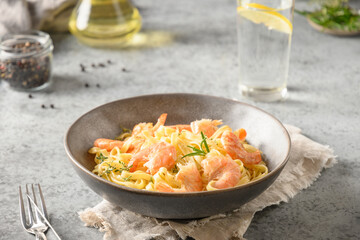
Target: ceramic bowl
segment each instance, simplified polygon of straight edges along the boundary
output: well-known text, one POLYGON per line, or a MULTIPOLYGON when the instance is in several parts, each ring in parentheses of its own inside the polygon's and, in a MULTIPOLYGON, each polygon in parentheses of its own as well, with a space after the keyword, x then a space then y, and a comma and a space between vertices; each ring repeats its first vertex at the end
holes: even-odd
POLYGON ((111 102, 93 109, 82 116, 72 124, 66 134, 65 141, 65 148, 73 166, 80 177, 91 189, 105 199, 121 207, 147 216, 170 219, 189 219, 200 218, 230 211, 235 209, 255 198, 270 186, 278 176, 288 161, 291 144, 289 134, 281 122, 271 115, 256 107, 237 101, 219 97, 193 94, 160 94, 135 97, 111 102), (161 113, 169 114, 165 125, 184 124, 204 118, 213 119, 220 119, 234 129, 245 128, 248 134, 247 140, 253 145, 263 151, 270 173, 263 178, 238 187, 215 191, 188 193, 166 193, 135 189, 121 186, 106 180, 92 173, 95 164, 93 155, 88 154, 88 150, 92 147, 95 139, 100 138, 113 138, 119 135, 121 130, 120 126, 130 128, 140 122, 156 122, 161 113))

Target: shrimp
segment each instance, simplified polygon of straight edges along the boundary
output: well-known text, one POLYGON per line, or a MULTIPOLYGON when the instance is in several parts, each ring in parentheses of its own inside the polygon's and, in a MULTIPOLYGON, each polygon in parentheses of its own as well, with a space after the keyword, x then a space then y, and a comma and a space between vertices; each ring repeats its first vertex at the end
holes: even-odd
POLYGON ((134 126, 131 137, 124 141, 116 140, 101 138, 95 140, 94 145, 96 147, 110 151, 115 147, 117 147, 121 148, 126 142, 127 141, 132 141, 129 146, 127 152, 130 153, 137 153, 140 149, 145 140, 140 138, 136 138, 142 131, 146 130, 150 131, 152 135, 153 135, 156 130, 165 123, 167 116, 166 112, 159 117, 157 122, 154 127, 152 123, 140 123, 134 126))
POLYGON ((94 145, 96 147, 107 150, 107 151, 111 151, 114 147, 118 147, 120 149, 129 141, 131 141, 126 152, 129 153, 137 153, 140 149, 145 140, 141 138, 135 138, 131 137, 124 141, 108 139, 100 138, 95 140, 94 145))
POLYGON ((118 147, 121 148, 123 146, 124 142, 118 140, 114 140, 102 138, 101 138, 94 140, 94 146, 102 149, 106 149, 107 151, 111 151, 114 147, 118 147))
POLYGON ((223 123, 219 120, 201 119, 203 120, 199 120, 191 122, 190 125, 192 132, 196 134, 203 132, 207 137, 211 137, 216 131, 218 128, 217 126, 223 123))
POLYGON ((163 114, 162 113, 154 127, 152 123, 140 123, 134 126, 133 130, 132 131, 132 136, 134 136, 139 135, 142 131, 146 130, 150 132, 153 136, 153 134, 159 127, 164 125, 168 114, 164 113, 163 114))
POLYGON ((225 150, 230 156, 233 159, 240 159, 244 164, 248 164, 250 165, 259 163, 262 160, 260 151, 258 150, 254 152, 247 152, 244 147, 239 138, 232 132, 228 130, 222 134, 221 138, 221 142, 225 150))
POLYGON ((152 145, 149 155, 147 156, 149 160, 148 162, 143 165, 149 169, 151 174, 154 175, 161 167, 165 167, 169 170, 173 168, 175 164, 176 156, 176 148, 172 145, 168 143, 162 142, 160 142, 160 143, 152 145))
POLYGON ((142 150, 135 154, 131 159, 128 165, 131 172, 135 171, 138 167, 142 165, 148 168, 148 171, 153 175, 158 172, 161 167, 165 167, 169 170, 173 168, 175 164, 176 156, 176 150, 174 146, 168 143, 163 142, 159 142, 149 146, 149 147, 142 150))
POLYGON ((124 144, 126 145, 128 142, 130 143, 127 149, 123 151, 126 151, 126 153, 130 153, 134 154, 140 151, 141 148, 145 141, 145 139, 135 136, 133 136, 125 140, 124 144))
POLYGON ((235 163, 230 157, 226 156, 213 156, 205 159, 201 162, 204 171, 204 175, 209 182, 213 181, 212 187, 219 189, 223 189, 233 187, 238 183, 241 176, 240 168, 238 164, 235 163))
POLYGON ((159 117, 157 122, 153 128, 153 131, 156 131, 159 127, 164 125, 167 117, 167 113, 164 113, 159 116, 161 117, 159 117))
POLYGON ((235 131, 234 130, 234 134, 238 136, 240 141, 244 141, 246 138, 247 133, 245 129, 241 128, 242 129, 239 129, 235 131))
POLYGON ((166 126, 174 129, 176 129, 180 132, 182 132, 184 130, 190 131, 191 133, 191 129, 190 125, 174 125, 170 126, 166 126))
POLYGON ((162 182, 156 184, 155 186, 156 190, 163 192, 191 192, 202 191, 203 185, 201 177, 199 172, 195 164, 196 163, 191 163, 187 165, 180 166, 180 169, 175 178, 177 181, 181 182, 181 188, 173 188, 167 184, 162 182))

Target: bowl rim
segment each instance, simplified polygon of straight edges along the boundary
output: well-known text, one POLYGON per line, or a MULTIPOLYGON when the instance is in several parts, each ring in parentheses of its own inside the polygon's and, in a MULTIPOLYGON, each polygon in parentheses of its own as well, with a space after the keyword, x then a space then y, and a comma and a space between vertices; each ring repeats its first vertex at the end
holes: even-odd
POLYGON ((90 110, 83 114, 74 121, 70 126, 66 132, 64 139, 64 143, 65 151, 71 161, 76 167, 89 176, 105 184, 109 184, 113 187, 118 188, 121 190, 131 192, 135 194, 142 194, 156 196, 186 197, 193 196, 204 196, 223 193, 224 192, 229 192, 259 184, 269 178, 281 171, 288 161, 289 159, 291 147, 291 139, 289 134, 287 130, 280 120, 279 120, 271 114, 257 107, 250 104, 246 103, 233 99, 223 97, 204 94, 190 93, 161 93, 157 94, 151 94, 141 95, 115 100, 98 106, 90 110), (248 183, 234 187, 212 191, 184 192, 178 193, 180 192, 161 192, 151 191, 143 189, 138 189, 120 185, 100 177, 90 171, 79 162, 75 158, 71 153, 69 147, 68 142, 69 134, 73 127, 85 116, 96 110, 105 106, 110 105, 116 102, 123 101, 133 100, 141 98, 156 97, 160 97, 162 96, 184 96, 205 97, 216 98, 222 100, 230 101, 235 103, 244 105, 248 107, 253 108, 264 113, 272 118, 283 129, 287 139, 288 144, 287 153, 285 158, 276 168, 271 171, 264 177, 248 183))

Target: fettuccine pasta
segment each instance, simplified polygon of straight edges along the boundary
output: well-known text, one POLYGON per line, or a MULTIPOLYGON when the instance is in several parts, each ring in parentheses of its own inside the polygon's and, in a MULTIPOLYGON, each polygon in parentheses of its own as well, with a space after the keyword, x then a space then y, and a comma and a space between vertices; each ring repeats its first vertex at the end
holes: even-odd
POLYGON ((132 131, 126 131, 115 140, 98 138, 88 153, 95 154, 96 165, 93 172, 103 178, 120 185, 133 188, 164 192, 189 192, 218 190, 242 185, 261 178, 268 174, 268 169, 258 149, 248 144, 245 139, 247 132, 243 129, 233 130, 227 125, 222 125, 222 121, 205 119, 193 122, 188 125, 182 125, 164 126, 167 114, 162 114, 156 124, 148 123, 140 123, 135 126, 132 131))

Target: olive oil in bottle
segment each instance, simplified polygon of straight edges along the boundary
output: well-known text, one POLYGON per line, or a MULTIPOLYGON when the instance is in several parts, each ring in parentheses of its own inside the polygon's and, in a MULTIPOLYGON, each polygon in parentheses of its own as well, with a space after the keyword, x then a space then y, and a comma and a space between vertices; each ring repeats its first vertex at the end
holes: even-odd
POLYGON ((130 0, 79 0, 71 15, 69 23, 69 29, 72 34, 77 37, 79 41, 94 47, 117 47, 126 46, 134 35, 136 33, 141 29, 141 17, 137 9, 131 4, 130 0))

